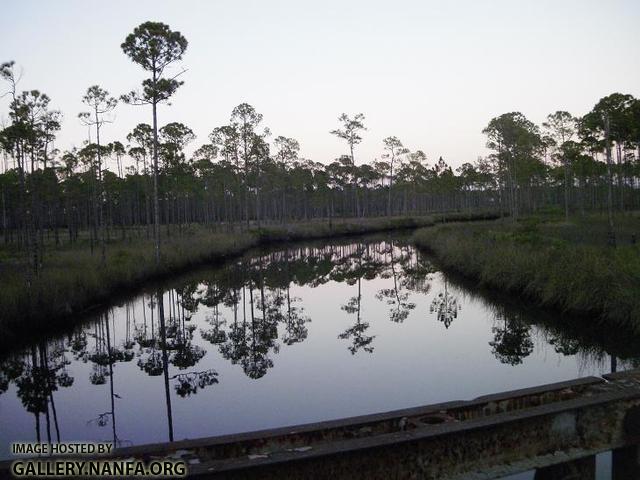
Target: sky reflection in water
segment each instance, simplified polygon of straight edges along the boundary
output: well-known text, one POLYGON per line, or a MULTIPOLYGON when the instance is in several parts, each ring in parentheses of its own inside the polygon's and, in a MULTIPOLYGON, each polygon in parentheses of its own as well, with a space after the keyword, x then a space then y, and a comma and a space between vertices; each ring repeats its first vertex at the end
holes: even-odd
POLYGON ((216 435, 352 416, 475 396, 610 371, 611 360, 604 350, 531 323, 540 321, 536 311, 525 313, 474 294, 437 271, 428 257, 419 253, 400 237, 382 236, 363 239, 295 245, 243 257, 220 267, 200 270, 174 281, 170 288, 146 291, 98 316, 70 334, 37 344, 0 362, 0 458, 7 458, 10 441, 61 440, 113 441, 125 445, 216 435), (159 309, 157 290, 162 292, 163 308, 159 309))

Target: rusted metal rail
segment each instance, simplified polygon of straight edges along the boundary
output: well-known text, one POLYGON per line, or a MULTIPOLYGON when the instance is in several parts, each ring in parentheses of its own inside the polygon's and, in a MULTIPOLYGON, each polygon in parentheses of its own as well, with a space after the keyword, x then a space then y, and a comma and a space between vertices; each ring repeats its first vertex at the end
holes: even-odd
MULTIPOLYGON (((249 479, 491 479, 536 468, 536 480, 575 478, 588 480, 595 477, 595 454, 614 449, 613 464, 614 480, 640 478, 637 446, 640 442, 640 370, 598 377, 592 377, 485 396, 469 401, 458 401, 325 422, 248 433, 117 449, 113 456, 120 458, 155 459, 184 459, 189 465, 190 476, 204 478, 249 479)), ((0 466, 0 476, 9 468, 9 461, 0 466)))

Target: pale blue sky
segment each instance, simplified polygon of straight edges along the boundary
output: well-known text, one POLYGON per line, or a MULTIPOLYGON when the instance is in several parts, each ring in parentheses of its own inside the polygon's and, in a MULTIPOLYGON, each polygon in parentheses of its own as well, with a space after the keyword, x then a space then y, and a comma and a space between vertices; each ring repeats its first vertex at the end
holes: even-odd
MULTIPOLYGON (((356 152, 357 163, 379 157, 384 136, 396 135, 411 149, 423 149, 432 162, 441 155, 455 167, 485 153, 482 129, 493 116, 516 109, 538 124, 550 113, 561 108, 581 116, 602 96, 617 91, 640 96, 640 0, 532 0, 386 1, 257 1, 61 0, 57 1, 5 0, 0 19, 0 61, 14 60, 25 69, 21 89, 39 89, 52 97, 52 104, 66 115, 57 145, 61 150, 80 145, 87 135, 76 116, 82 109, 81 98, 88 86, 98 84, 117 95, 137 87, 144 73, 123 54, 119 46, 136 25, 147 20, 163 21, 186 36, 190 44, 182 64, 188 71, 171 107, 160 109, 160 124, 181 120, 198 134, 196 145, 203 143, 211 129, 227 122, 232 108, 243 101, 253 104, 274 134, 298 138, 304 157, 325 163, 346 152, 346 146, 327 132, 336 127, 338 114, 364 112, 369 129, 356 152)), ((105 141, 121 139, 139 122, 150 122, 149 108, 118 105, 115 123, 104 127, 105 141)), ((6 116, 7 100, 0 100, 0 116, 6 116)))

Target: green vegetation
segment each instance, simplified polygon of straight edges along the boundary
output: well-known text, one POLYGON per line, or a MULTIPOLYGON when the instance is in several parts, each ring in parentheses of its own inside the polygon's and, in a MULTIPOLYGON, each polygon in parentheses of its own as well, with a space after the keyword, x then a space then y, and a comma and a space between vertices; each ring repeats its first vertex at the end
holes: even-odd
POLYGON ((640 331, 640 246, 636 244, 633 235, 640 230, 640 218, 637 214, 616 218, 616 236, 621 240, 618 249, 607 245, 608 218, 600 216, 593 216, 571 222, 561 221, 554 217, 529 217, 517 222, 484 222, 472 224, 450 224, 417 231, 412 238, 418 247, 432 251, 436 255, 443 266, 480 281, 483 285, 509 292, 521 294, 542 305, 555 307, 570 313, 587 315, 598 320, 608 320, 613 324, 640 331))
POLYGON ((356 159, 356 150, 367 130, 364 113, 339 115, 339 127, 328 132, 344 141, 344 155, 319 162, 301 158, 299 141, 279 134, 273 140, 261 113, 245 102, 232 109, 228 123, 215 126, 197 149, 189 149, 197 137, 189 126, 172 120, 160 127, 157 106, 168 102, 183 83, 184 70, 169 74, 167 68, 178 66, 189 44, 185 36, 160 22, 144 22, 123 40, 121 51, 147 75, 137 90, 115 97, 99 85, 90 86, 82 98, 86 110, 78 115, 92 136, 82 147, 64 151, 53 147, 63 118, 48 96, 38 90, 20 91, 21 73, 12 60, 0 64, 1 96, 8 98, 7 121, 0 130, 0 203, 1 207, 0 238, 5 248, 0 253, 0 326, 16 326, 23 319, 59 317, 82 309, 138 282, 201 262, 238 253, 261 243, 431 225, 435 222, 454 218, 447 212, 508 211, 512 220, 551 208, 563 209, 566 224, 578 212, 607 211, 607 222, 596 227, 540 226, 529 220, 515 226, 457 231, 458 227, 444 228, 416 237, 453 264, 502 288, 521 290, 544 303, 558 304, 566 310, 595 311, 627 322, 636 311, 631 288, 623 282, 633 278, 636 247, 625 246, 624 233, 613 233, 613 211, 622 213, 640 207, 640 99, 616 92, 602 98, 581 118, 565 111, 555 111, 539 127, 520 112, 508 112, 491 119, 483 131, 492 154, 454 170, 442 157, 430 164, 423 150, 407 148, 396 135, 382 138, 379 159, 356 159), (104 141, 119 103, 150 107, 150 124, 138 123, 122 140, 104 141), (621 249, 609 252, 586 237, 596 232, 621 249), (244 224, 244 234, 212 233, 218 229, 236 232, 244 224))
POLYGON ((462 213, 439 217, 400 217, 299 223, 288 226, 266 227, 244 231, 221 233, 197 225, 183 229, 182 235, 163 238, 160 263, 156 264, 153 238, 129 239, 109 242, 104 263, 100 255, 92 254, 89 241, 62 248, 53 247, 44 255, 47 266, 28 288, 28 273, 21 266, 20 261, 10 249, 0 250, 0 326, 15 335, 36 325, 45 328, 68 316, 107 301, 114 295, 127 289, 139 287, 142 282, 210 261, 218 260, 245 252, 249 248, 268 243, 357 234, 404 228, 414 228, 432 225, 437 221, 453 221, 496 218, 495 214, 487 213, 467 214, 462 213))

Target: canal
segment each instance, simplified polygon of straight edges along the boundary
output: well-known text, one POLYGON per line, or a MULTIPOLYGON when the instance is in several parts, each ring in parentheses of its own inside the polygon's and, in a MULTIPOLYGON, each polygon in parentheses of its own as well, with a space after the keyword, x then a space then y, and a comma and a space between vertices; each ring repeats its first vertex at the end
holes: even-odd
POLYGON ((9 444, 14 441, 110 441, 122 446, 225 434, 366 414, 476 396, 628 368, 636 365, 633 349, 596 335, 581 337, 562 325, 564 318, 519 304, 517 300, 491 295, 440 271, 431 257, 416 250, 402 233, 287 245, 255 251, 223 264, 202 268, 164 283, 149 286, 83 320, 74 330, 35 342, 0 359, 0 458, 9 458, 9 444))

